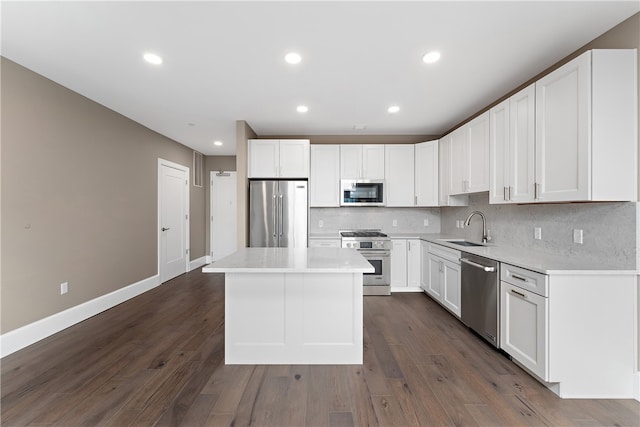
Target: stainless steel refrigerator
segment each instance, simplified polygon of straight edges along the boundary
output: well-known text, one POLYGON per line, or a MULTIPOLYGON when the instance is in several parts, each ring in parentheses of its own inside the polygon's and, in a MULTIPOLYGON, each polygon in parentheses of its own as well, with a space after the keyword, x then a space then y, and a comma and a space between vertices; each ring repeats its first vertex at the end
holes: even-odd
POLYGON ((250 247, 287 247, 306 248, 308 233, 308 184, 306 180, 250 180, 249 197, 250 201, 249 212, 249 229, 250 247))

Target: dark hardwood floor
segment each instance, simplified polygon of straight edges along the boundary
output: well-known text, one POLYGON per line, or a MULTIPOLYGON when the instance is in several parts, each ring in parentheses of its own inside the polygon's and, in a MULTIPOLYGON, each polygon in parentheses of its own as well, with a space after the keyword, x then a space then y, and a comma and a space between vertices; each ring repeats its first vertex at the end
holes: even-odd
POLYGON ((1 425, 116 426, 319 426, 511 426, 528 425, 565 426, 615 426, 640 425, 640 402, 632 400, 561 400, 506 358, 479 339, 446 311, 423 294, 395 294, 390 297, 364 297, 365 360, 363 366, 224 366, 224 276, 193 271, 1 360, 1 425))

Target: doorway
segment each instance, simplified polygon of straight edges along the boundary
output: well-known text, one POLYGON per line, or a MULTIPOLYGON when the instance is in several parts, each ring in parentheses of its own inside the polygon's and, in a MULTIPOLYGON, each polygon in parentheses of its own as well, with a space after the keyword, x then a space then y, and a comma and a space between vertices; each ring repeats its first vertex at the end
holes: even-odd
POLYGON ((189 168, 160 158, 158 164, 158 259, 160 282, 163 283, 175 277, 188 271, 189 257, 189 168))
POLYGON ((216 172, 212 171, 210 174, 211 179, 210 198, 210 254, 212 262, 220 259, 236 251, 237 249, 237 172, 216 172))

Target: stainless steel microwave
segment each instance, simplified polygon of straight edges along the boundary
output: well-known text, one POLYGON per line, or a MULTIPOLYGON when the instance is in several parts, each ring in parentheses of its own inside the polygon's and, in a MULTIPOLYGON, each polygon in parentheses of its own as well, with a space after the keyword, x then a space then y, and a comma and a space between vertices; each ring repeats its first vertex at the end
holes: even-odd
POLYGON ((386 198, 385 200, 384 180, 341 180, 341 206, 385 206, 386 198))

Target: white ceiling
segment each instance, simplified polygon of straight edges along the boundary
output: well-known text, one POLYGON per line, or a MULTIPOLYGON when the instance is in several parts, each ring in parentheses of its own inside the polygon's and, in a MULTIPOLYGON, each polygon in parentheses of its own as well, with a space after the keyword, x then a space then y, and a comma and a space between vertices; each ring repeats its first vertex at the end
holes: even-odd
POLYGON ((179 142, 210 156, 235 154, 235 120, 246 120, 259 135, 347 135, 358 134, 439 135, 633 14, 640 10, 640 1, 621 2, 608 1, 494 2, 422 1, 242 2, 177 2, 16 2, 2 1, 2 55, 179 142), (442 60, 430 66, 421 62, 422 54, 434 49, 442 52, 442 60), (141 60, 147 50, 163 56, 164 64, 155 67, 141 60), (285 63, 282 57, 293 49, 304 57, 297 67, 285 63), (392 115, 385 111, 390 104, 400 105, 400 112, 392 115), (300 103, 310 107, 306 115, 295 112, 300 103), (222 140, 223 147, 213 147, 213 140, 222 140), (366 124, 365 130, 354 130, 356 124, 366 124))

